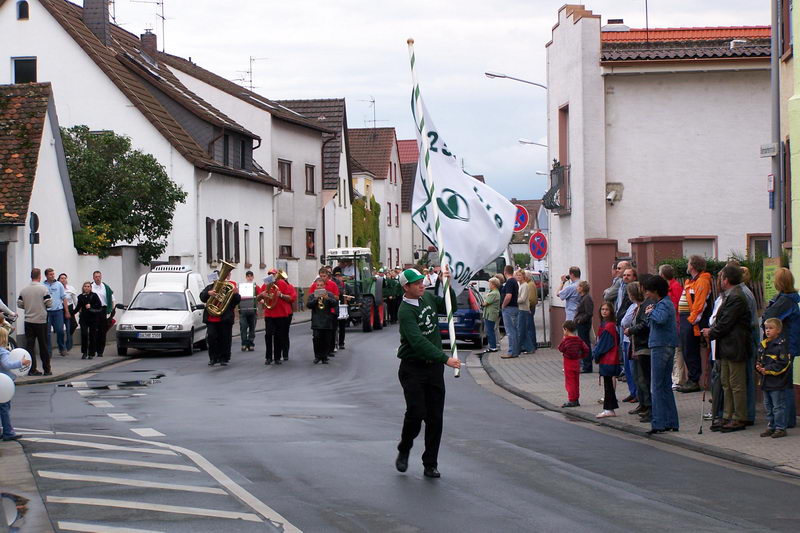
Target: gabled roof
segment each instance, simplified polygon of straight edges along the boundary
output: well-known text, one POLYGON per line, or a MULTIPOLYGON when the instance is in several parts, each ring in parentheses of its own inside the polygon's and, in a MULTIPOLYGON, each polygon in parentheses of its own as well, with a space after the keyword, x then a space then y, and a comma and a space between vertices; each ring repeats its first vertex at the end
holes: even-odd
POLYGON ((601 62, 606 64, 629 61, 659 61, 725 59, 768 59, 770 55, 770 26, 753 26, 745 27, 632 29, 623 31, 601 31, 601 62), (736 43, 731 47, 733 40, 742 41, 736 43))
POLYGON ((374 175, 376 179, 387 179, 391 160, 391 152, 396 138, 395 129, 391 126, 381 128, 357 128, 348 130, 349 147, 352 158, 356 159, 360 165, 374 175))
POLYGON ((398 140, 398 148, 399 152, 402 182, 401 187, 401 208, 403 212, 411 212, 412 208, 413 191, 419 155, 418 142, 414 139, 408 139, 404 140, 398 140))
POLYGON ((38 157, 51 91, 50 83, 0 85, 0 224, 20 225, 25 223, 38 165, 38 157))
POLYGON ((346 115, 344 99, 309 99, 305 100, 280 100, 275 103, 299 113, 308 119, 336 133, 328 135, 323 144, 323 189, 337 190, 339 186, 339 178, 340 162, 342 151, 342 134, 346 135, 346 115))
POLYGON ((278 102, 269 99, 255 92, 249 90, 231 81, 203 68, 192 62, 181 57, 165 53, 158 52, 158 59, 164 63, 231 95, 244 101, 269 113, 274 117, 294 124, 310 128, 327 133, 335 132, 329 126, 308 118, 301 113, 291 109, 278 102))
POLYGON ((413 139, 409 139, 405 140, 398 140, 398 147, 400 162, 402 164, 406 163, 417 162, 419 155, 418 142, 413 139))
POLYGON ((82 21, 83 8, 65 0, 39 0, 46 9, 117 87, 179 153, 198 168, 279 187, 278 182, 256 164, 252 171, 225 166, 213 159, 205 148, 200 146, 192 137, 148 89, 148 84, 162 92, 192 114, 212 125, 238 132, 254 139, 259 139, 256 135, 248 131, 185 87, 166 66, 155 58, 146 57, 142 52, 142 45, 138 37, 113 24, 109 24, 111 36, 109 46, 104 45, 82 21))

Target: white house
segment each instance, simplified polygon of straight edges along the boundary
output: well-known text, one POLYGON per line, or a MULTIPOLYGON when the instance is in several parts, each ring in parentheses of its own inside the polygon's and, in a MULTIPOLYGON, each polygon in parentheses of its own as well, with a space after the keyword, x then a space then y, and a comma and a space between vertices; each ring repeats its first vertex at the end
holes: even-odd
POLYGON ((188 264, 205 275, 218 266, 221 259, 240 264, 248 251, 268 265, 273 263, 273 191, 281 185, 253 159, 253 152, 263 140, 187 88, 157 56, 155 35, 147 33, 140 38, 108 22, 108 3, 104 0, 84 0, 84 8, 63 0, 31 0, 23 17, 18 2, 0 2, 0 25, 3 29, 3 53, 11 68, 0 70, 0 83, 47 81, 51 83, 61 126, 85 124, 95 131, 110 130, 129 137, 134 148, 153 155, 163 165, 171 179, 189 193, 186 202, 178 206, 174 216, 174 227, 161 261, 188 264), (252 243, 241 246, 249 232, 252 243))
POLYGON ((381 251, 380 262, 387 267, 396 267, 411 262, 411 249, 402 250, 400 207, 401 195, 400 160, 395 129, 391 127, 384 128, 360 128, 348 130, 351 157, 355 162, 353 173, 354 186, 359 193, 367 196, 372 195, 381 207, 380 240, 381 251))
MULTIPOLYGON (((551 172, 551 187, 542 200, 549 213, 550 249, 549 270, 553 274, 566 272, 571 265, 579 266, 591 285, 595 303, 610 280, 610 266, 615 259, 631 255, 641 271, 652 271, 660 259, 697 253, 725 259, 731 251, 745 252, 770 234, 770 218, 766 185, 771 162, 759 157, 759 146, 770 138, 769 87, 769 27, 630 29, 618 20, 601 27, 600 16, 578 5, 562 6, 547 49, 548 121, 549 158, 563 165, 551 172)), ((553 298, 553 324, 560 324, 564 313, 561 300, 553 298)), ((554 341, 560 336, 554 327, 554 341)))

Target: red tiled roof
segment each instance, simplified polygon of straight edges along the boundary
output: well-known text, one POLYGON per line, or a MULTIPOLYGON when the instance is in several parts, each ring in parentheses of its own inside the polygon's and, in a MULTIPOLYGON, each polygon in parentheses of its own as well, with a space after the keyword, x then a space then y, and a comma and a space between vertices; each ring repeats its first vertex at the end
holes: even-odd
POLYGON ((601 31, 601 42, 622 42, 671 41, 741 39, 769 39, 771 35, 771 26, 743 26, 741 27, 706 27, 672 28, 632 29, 626 31, 601 31))
POLYGON ((351 156, 358 161, 361 166, 374 175, 375 179, 388 179, 392 148, 396 138, 395 130, 392 126, 383 128, 366 128, 348 129, 348 137, 351 156))
POLYGON ((255 139, 259 138, 183 86, 166 65, 154 58, 145 58, 141 52, 142 46, 138 37, 113 24, 109 25, 111 35, 109 46, 103 45, 84 23, 82 18, 83 8, 65 0, 40 0, 41 3, 63 28, 98 66, 115 85, 179 153, 198 168, 275 186, 281 184, 256 164, 252 171, 232 168, 214 160, 181 125, 147 87, 151 85, 192 114, 212 125, 229 129, 255 139))
POLYGON ((0 224, 20 225, 25 223, 38 164, 38 157, 47 109, 51 93, 50 83, 0 85, 0 224))
POLYGON ((402 164, 416 162, 418 161, 419 155, 418 142, 414 139, 410 139, 406 140, 398 140, 398 147, 400 163, 402 164))
POLYGON ((401 187, 401 210, 404 212, 411 212, 414 185, 418 162, 415 158, 412 162, 405 163, 401 162, 401 176, 402 180, 401 187))

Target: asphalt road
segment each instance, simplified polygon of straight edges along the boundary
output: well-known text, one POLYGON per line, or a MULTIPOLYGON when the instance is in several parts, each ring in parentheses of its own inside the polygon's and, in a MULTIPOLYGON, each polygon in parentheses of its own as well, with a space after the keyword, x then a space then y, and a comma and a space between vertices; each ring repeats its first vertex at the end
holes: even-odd
POLYGON ((101 531, 110 526, 149 531, 263 531, 298 528, 303 531, 433 532, 666 531, 797 531, 800 520, 800 484, 793 479, 696 457, 518 406, 480 386, 467 369, 457 381, 447 370, 448 393, 439 468, 443 477, 435 481, 422 477, 421 437, 412 452, 409 472, 400 475, 393 466, 404 408, 395 355, 398 338, 396 326, 369 334, 348 331, 348 346, 325 366, 312 364, 309 324, 293 326, 290 361, 280 366, 263 366, 263 339, 257 339, 258 352, 234 352, 231 366, 208 368, 205 352, 189 357, 151 357, 107 370, 71 387, 55 384, 20 387, 12 408, 16 426, 44 431, 23 442, 53 524, 89 524, 101 531))

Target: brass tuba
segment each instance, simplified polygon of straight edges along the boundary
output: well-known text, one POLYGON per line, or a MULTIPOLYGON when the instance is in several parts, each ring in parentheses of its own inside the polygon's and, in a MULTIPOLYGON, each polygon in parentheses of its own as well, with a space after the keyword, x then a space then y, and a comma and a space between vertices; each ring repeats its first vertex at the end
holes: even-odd
POLYGON ((234 284, 226 279, 230 273, 235 267, 233 264, 222 261, 222 266, 219 273, 219 277, 214 283, 212 289, 217 293, 206 302, 206 309, 210 315, 218 317, 224 313, 230 304, 234 294, 235 288, 234 284))
POLYGON ((263 302, 266 309, 273 309, 277 303, 278 299, 280 295, 280 291, 276 284, 272 283, 273 284, 268 285, 265 291, 260 296, 263 302))

